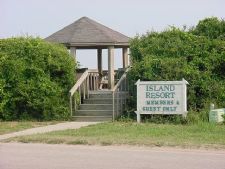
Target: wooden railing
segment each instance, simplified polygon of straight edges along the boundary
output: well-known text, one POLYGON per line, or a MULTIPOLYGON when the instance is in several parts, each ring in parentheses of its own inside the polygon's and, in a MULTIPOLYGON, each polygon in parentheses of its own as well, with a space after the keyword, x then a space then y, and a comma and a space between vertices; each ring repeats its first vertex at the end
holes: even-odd
POLYGON ((117 84, 115 86, 112 91, 113 103, 113 121, 119 116, 122 114, 126 107, 126 103, 128 95, 128 85, 127 74, 130 68, 127 68, 124 73, 121 77, 117 84))
POLYGON ((89 78, 89 83, 90 87, 89 85, 89 90, 93 90, 91 91, 95 90, 98 90, 99 84, 100 79, 98 71, 94 69, 90 69, 88 70, 89 78))
MULTIPOLYGON (((70 102, 70 108, 71 116, 73 116, 78 107, 83 101, 84 99, 89 98, 89 92, 91 91, 98 90, 101 85, 102 84, 100 84, 102 80, 101 78, 105 76, 107 80, 107 71, 103 71, 102 75, 100 76, 97 70, 86 70, 80 77, 76 83, 71 89, 69 92, 70 102)), ((127 68, 115 86, 112 90, 113 106, 113 121, 117 117, 124 111, 128 94, 127 71, 128 73, 129 69, 130 68, 127 68)), ((116 71, 117 73, 120 71, 116 71)))
POLYGON ((69 92, 70 102, 70 108, 71 116, 73 116, 73 112, 76 113, 74 112, 78 109, 77 108, 81 103, 84 99, 89 98, 89 91, 96 90, 98 89, 99 81, 99 75, 97 71, 93 70, 86 70, 81 76, 76 83, 71 89, 69 92))

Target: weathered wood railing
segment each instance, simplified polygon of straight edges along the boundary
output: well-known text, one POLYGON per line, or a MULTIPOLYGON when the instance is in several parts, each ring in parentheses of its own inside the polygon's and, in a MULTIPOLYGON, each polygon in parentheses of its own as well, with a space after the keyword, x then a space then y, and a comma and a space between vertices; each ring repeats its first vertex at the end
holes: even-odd
POLYGON ((81 76, 76 83, 71 89, 69 92, 70 100, 70 108, 71 116, 73 116, 73 112, 75 112, 76 111, 79 104, 81 104, 82 100, 88 98, 89 98, 89 91, 93 90, 97 90, 98 88, 99 79, 99 75, 97 71, 93 70, 86 70, 81 76))
POLYGON ((113 101, 113 121, 120 115, 122 114, 126 107, 126 103, 128 95, 128 87, 127 73, 129 70, 129 68, 127 68, 124 73, 121 77, 117 84, 115 85, 112 91, 113 101))
MULTIPOLYGON (((100 82, 101 78, 97 70, 86 70, 80 77, 76 83, 71 89, 69 92, 70 102, 70 108, 71 116, 73 116, 78 108, 78 107, 82 102, 84 99, 89 98, 89 93, 90 91, 99 90, 100 82)), ((129 70, 129 68, 127 68, 115 86, 112 90, 113 106, 113 120, 119 116, 125 109, 128 92, 127 73, 129 70)), ((103 71, 103 75, 106 75, 107 78, 107 71, 103 71)))
POLYGON ((91 91, 96 90, 98 90, 99 82, 100 78, 99 80, 99 74, 97 70, 93 69, 89 69, 88 71, 89 77, 89 90, 93 90, 91 91))

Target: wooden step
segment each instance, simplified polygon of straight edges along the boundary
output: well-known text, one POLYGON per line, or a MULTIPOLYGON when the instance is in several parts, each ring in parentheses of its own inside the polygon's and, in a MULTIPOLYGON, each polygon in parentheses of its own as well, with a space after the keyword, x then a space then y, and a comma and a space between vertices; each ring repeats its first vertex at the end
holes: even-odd
POLYGON ((85 122, 96 122, 100 121, 105 122, 112 121, 112 116, 73 116, 72 119, 76 121, 85 122))
POLYGON ((112 91, 110 90, 99 90, 95 91, 89 91, 89 94, 112 94, 112 91))
POLYGON ((82 104, 79 106, 79 110, 112 110, 113 105, 111 104, 82 104))
POLYGON ((112 98, 112 92, 107 90, 108 91, 93 91, 89 92, 89 97, 95 99, 99 99, 108 98, 106 99, 112 98))
POLYGON ((89 98, 91 99, 86 99, 84 100, 84 104, 112 104, 113 101, 112 98, 97 98, 93 99, 95 98, 89 98))
POLYGON ((112 121, 113 109, 112 101, 113 103, 112 96, 112 92, 108 90, 104 91, 90 91, 89 94, 89 98, 84 100, 83 103, 85 104, 81 104, 74 114, 73 119, 76 121, 112 121))
POLYGON ((74 115, 77 116, 112 116, 113 112, 112 110, 77 110, 74 115))

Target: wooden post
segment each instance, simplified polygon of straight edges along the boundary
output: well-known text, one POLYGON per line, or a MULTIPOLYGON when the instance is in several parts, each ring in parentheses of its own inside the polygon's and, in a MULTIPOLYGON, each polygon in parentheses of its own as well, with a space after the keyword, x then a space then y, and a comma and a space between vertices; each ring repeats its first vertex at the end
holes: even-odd
POLYGON ((120 93, 119 95, 120 99, 120 108, 119 115, 122 111, 123 105, 123 96, 121 92, 120 93))
POLYGON ((76 99, 76 94, 75 92, 74 99, 74 113, 76 113, 77 106, 76 99))
POLYGON ((70 106, 71 116, 73 116, 73 109, 72 100, 72 96, 70 96, 70 106))
POLYGON ((109 89, 113 89, 114 85, 114 46, 109 46, 108 49, 108 87, 109 89))
POLYGON ((86 99, 86 82, 85 84, 86 80, 84 80, 82 87, 83 85, 83 99, 86 99))
POLYGON ((102 74, 103 76, 102 71, 102 50, 103 49, 99 48, 97 50, 97 58, 98 70, 98 74, 97 78, 98 76, 97 83, 97 89, 99 89, 99 85, 102 79, 102 74))
POLYGON ((89 81, 90 75, 88 75, 87 80, 87 98, 89 98, 89 81))
POLYGON ((113 95, 112 100, 113 98, 112 102, 113 100, 113 123, 115 119, 115 92, 112 92, 112 97, 113 95))
POLYGON ((79 86, 79 93, 80 97, 79 95, 80 99, 80 105, 81 103, 81 96, 82 98, 81 90, 81 86, 79 86))
POLYGON ((92 90, 92 85, 93 87, 92 83, 93 79, 92 81, 92 73, 90 73, 89 80, 90 86, 90 90, 92 90))
POLYGON ((97 61, 98 67, 98 72, 100 76, 102 73, 102 50, 103 49, 99 48, 97 50, 97 59, 98 63, 97 61))
POLYGON ((93 75, 93 90, 96 90, 96 76, 95 78, 96 74, 94 72, 93 75))
POLYGON ((96 88, 95 90, 98 90, 98 74, 95 74, 95 79, 96 79, 95 83, 97 84, 95 84, 96 88))
POLYGON ((123 68, 127 68, 128 66, 128 48, 123 48, 122 50, 123 64, 123 68))
POLYGON ((139 112, 135 112, 137 115, 137 123, 140 123, 141 121, 141 116, 139 112))
POLYGON ((98 74, 96 75, 97 81, 96 80, 97 86, 96 84, 97 87, 97 91, 99 89, 100 79, 100 75, 98 74))
POLYGON ((70 53, 74 58, 76 62, 76 47, 70 47, 70 53))
POLYGON ((117 99, 118 106, 117 104, 117 112, 116 113, 117 115, 120 110, 120 94, 118 90, 117 93, 117 97, 118 101, 117 99))

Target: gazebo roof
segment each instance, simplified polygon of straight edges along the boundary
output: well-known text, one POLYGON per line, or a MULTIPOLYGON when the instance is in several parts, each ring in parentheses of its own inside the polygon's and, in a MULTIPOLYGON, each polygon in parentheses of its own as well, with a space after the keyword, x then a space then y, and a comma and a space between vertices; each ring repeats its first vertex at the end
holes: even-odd
POLYGON ((83 17, 68 26, 67 26, 46 38, 45 40, 52 42, 65 44, 68 47, 73 46, 82 48, 99 47, 103 47, 111 45, 118 47, 129 46, 129 37, 126 36, 101 24, 87 17, 83 17))

